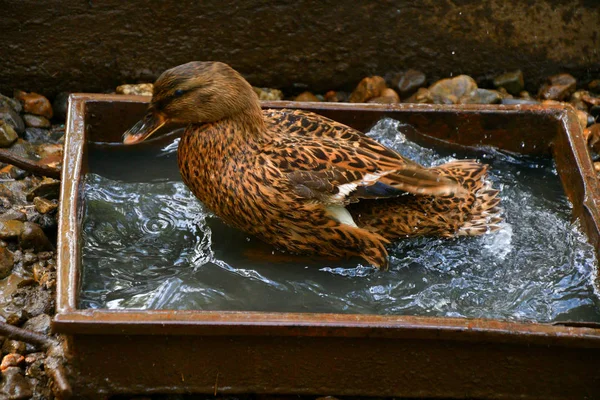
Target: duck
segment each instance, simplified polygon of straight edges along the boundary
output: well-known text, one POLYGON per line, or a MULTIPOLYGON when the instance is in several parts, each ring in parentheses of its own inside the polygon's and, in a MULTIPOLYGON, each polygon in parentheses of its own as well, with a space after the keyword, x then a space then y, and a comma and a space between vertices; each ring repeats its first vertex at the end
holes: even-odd
POLYGON ((389 268, 387 245, 396 240, 423 235, 444 237, 475 236, 498 230, 501 221, 498 192, 489 182, 486 165, 474 160, 457 160, 433 167, 426 167, 404 157, 361 132, 315 113, 293 109, 263 109, 253 87, 235 70, 225 63, 214 61, 193 61, 164 71, 155 82, 151 101, 143 118, 124 133, 123 144, 132 145, 144 141, 168 122, 186 125, 177 150, 178 165, 182 180, 199 200, 226 223, 280 249, 295 254, 316 255, 339 259, 357 257, 382 270, 389 268))

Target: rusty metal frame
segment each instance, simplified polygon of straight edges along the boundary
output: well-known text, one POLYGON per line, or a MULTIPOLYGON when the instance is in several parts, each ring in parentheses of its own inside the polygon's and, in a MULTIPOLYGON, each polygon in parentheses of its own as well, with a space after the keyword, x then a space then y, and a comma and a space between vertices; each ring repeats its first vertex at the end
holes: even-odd
MULTIPOLYGON (((157 341, 157 355, 167 360, 170 356, 185 357, 185 353, 169 345, 169 339, 181 341, 182 346, 218 346, 223 357, 236 357, 233 352, 242 349, 261 348, 265 357, 272 357, 262 373, 235 372, 237 367, 216 354, 207 355, 214 364, 229 369, 231 375, 224 384, 214 383, 214 389, 224 392, 301 393, 321 394, 443 396, 503 398, 519 392, 523 398, 566 398, 575 393, 588 395, 600 393, 600 327, 593 324, 573 326, 491 320, 430 317, 294 313, 186 311, 158 310, 85 310, 77 308, 79 273, 80 183, 85 170, 88 123, 85 116, 91 104, 110 104, 122 107, 135 104, 141 114, 148 97, 75 94, 70 99, 62 183, 58 251, 57 313, 53 323, 53 330, 70 336, 74 371, 86 371, 87 375, 75 379, 84 388, 103 393, 184 393, 190 391, 212 393, 212 379, 176 377, 143 376, 140 372, 123 381, 115 371, 97 366, 101 353, 92 348, 101 342, 122 354, 141 355, 151 336, 157 341), (467 382, 438 382, 438 387, 428 387, 427 382, 407 382, 401 387, 380 387, 375 381, 369 386, 364 379, 344 377, 355 366, 347 365, 324 380, 312 372, 305 371, 312 381, 299 388, 298 383, 277 375, 277 369, 290 362, 298 362, 308 369, 328 364, 316 353, 344 358, 353 363, 380 373, 383 365, 389 368, 395 350, 404 352, 416 349, 427 356, 429 348, 440 354, 449 349, 468 353, 471 346, 478 349, 472 357, 479 360, 467 368, 474 377, 481 368, 480 351, 502 351, 491 358, 499 362, 505 355, 519 360, 527 368, 547 368, 549 374, 561 369, 551 363, 563 360, 580 375, 567 385, 546 379, 513 389, 510 379, 519 379, 519 371, 503 371, 501 384, 485 384, 482 388, 467 382), (387 349, 382 362, 363 360, 371 351, 378 352, 387 349), (283 345, 291 346, 289 360, 275 361, 283 345), (354 346, 356 358, 341 353, 346 345, 354 346), (585 354, 585 361, 579 366, 573 364, 573 360, 585 354), (109 382, 92 374, 104 374, 114 380, 109 382), (531 349, 543 353, 531 358, 531 349), (248 377, 264 380, 262 384, 248 377), (151 379, 159 380, 153 385, 151 379)), ((501 144, 505 150, 530 154, 553 154, 567 194, 573 204, 573 216, 580 219, 591 243, 599 250, 600 215, 598 208, 600 189, 575 112, 571 107, 526 105, 520 106, 447 106, 412 104, 389 105, 363 104, 271 102, 262 105, 271 108, 300 108, 319 113, 360 129, 366 129, 381 117, 388 116, 418 123, 423 133, 411 138, 426 144, 438 144, 474 149, 501 144), (490 130, 491 134, 482 136, 480 132, 488 117, 506 122, 525 114, 539 123, 530 127, 530 136, 517 141, 510 122, 490 130), (435 116, 441 113, 451 114, 450 123, 438 123, 435 116), (452 124, 462 125, 464 129, 457 129, 452 124)), ((413 365, 402 366, 404 372, 412 367, 425 372, 429 365, 413 359, 413 365)), ((200 370, 215 372, 213 367, 198 367, 198 359, 184 363, 200 370)), ((436 362, 445 369, 453 362, 446 355, 436 362)), ((449 379, 458 379, 463 375, 439 371, 449 379)), ((527 127, 517 129, 519 135, 527 135, 527 127)), ((217 376, 228 372, 218 369, 217 376)))

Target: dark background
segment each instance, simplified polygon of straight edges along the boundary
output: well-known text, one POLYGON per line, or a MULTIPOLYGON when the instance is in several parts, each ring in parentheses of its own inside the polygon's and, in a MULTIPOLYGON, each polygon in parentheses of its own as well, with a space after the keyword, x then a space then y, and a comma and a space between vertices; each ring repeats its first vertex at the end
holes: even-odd
POLYGON ((560 72, 570 72, 583 82, 600 76, 600 1, 590 0, 494 0, 482 1, 458 0, 352 1, 348 0, 302 1, 218 0, 194 1, 46 0, 0 0, 0 93, 11 95, 14 88, 33 90, 51 96, 60 91, 104 92, 119 84, 152 81, 166 68, 192 60, 220 60, 230 64, 244 74, 252 84, 301 91, 306 88, 318 92, 330 89, 351 88, 364 76, 409 68, 421 69, 430 81, 465 72, 481 80, 505 71, 522 68, 528 89, 534 90, 545 76, 560 72))

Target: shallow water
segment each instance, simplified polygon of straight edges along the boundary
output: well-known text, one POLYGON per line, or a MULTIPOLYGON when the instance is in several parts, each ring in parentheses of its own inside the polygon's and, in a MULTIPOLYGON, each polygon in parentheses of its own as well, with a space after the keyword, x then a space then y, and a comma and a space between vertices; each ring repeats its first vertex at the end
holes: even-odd
MULTIPOLYGON (((491 165, 491 180, 500 190, 505 220, 500 231, 479 237, 454 239, 420 238, 403 240, 389 247, 391 262, 389 272, 379 272, 354 260, 340 262, 285 254, 223 224, 200 204, 179 179, 175 159, 175 143, 162 150, 119 159, 109 154, 91 155, 92 170, 101 174, 88 174, 85 182, 86 204, 83 233, 83 267, 81 308, 126 308, 358 313, 492 318, 545 321, 561 320, 600 321, 600 306, 592 286, 595 258, 593 250, 577 227, 570 223, 570 207, 551 161, 515 158, 492 151, 479 159, 491 165)), ((400 132, 404 127, 395 121, 383 119, 369 134, 426 166, 450 161, 452 155, 437 153, 408 142, 400 132)), ((463 159, 469 155, 453 155, 463 159)))

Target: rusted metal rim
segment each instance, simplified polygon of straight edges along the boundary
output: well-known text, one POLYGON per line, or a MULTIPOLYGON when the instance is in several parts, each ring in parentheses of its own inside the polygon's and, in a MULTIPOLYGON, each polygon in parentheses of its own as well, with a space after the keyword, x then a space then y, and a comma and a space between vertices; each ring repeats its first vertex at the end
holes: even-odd
MULTIPOLYGON (((145 311, 123 310, 77 310, 79 270, 79 250, 77 246, 79 234, 79 186, 83 171, 86 128, 83 116, 86 104, 96 102, 149 102, 149 97, 76 94, 71 96, 67 126, 59 227, 57 313, 52 328, 57 332, 77 334, 231 335, 377 337, 399 338, 416 336, 420 338, 461 340, 477 338, 484 341, 525 343, 543 345, 552 344, 566 346, 600 347, 600 329, 478 319, 462 319, 435 317, 284 313, 182 311, 149 310, 145 311)), ((555 131, 536 132, 541 137, 538 149, 534 143, 528 150, 533 153, 543 153, 552 148, 561 178, 568 188, 567 193, 574 206, 574 217, 581 219, 591 242, 598 246, 600 220, 597 201, 600 190, 579 124, 572 108, 554 105, 546 106, 533 105, 489 106, 472 105, 456 106, 413 104, 384 105, 374 104, 266 102, 264 108, 299 108, 331 116, 344 112, 346 116, 363 113, 371 113, 377 117, 391 116, 418 111, 422 113, 453 112, 467 119, 477 114, 512 114, 528 112, 560 124, 565 134, 555 131)), ((432 126, 432 129, 446 129, 443 138, 425 133, 424 140, 436 143, 447 143, 469 148, 485 147, 493 144, 484 138, 464 144, 455 129, 432 126)), ((359 126, 367 121, 353 121, 359 126)))

